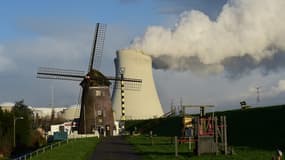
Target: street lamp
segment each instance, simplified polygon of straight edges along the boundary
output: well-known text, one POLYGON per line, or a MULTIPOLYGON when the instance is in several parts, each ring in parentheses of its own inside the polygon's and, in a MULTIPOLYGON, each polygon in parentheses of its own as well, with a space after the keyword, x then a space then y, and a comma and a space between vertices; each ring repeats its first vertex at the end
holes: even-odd
POLYGON ((24 117, 14 117, 14 122, 13 120, 14 124, 13 122, 14 126, 14 130, 12 131, 14 131, 13 142, 13 147, 17 146, 16 145, 16 140, 15 136, 16 132, 15 133, 16 127, 15 129, 16 123, 16 121, 20 119, 24 119, 24 117))

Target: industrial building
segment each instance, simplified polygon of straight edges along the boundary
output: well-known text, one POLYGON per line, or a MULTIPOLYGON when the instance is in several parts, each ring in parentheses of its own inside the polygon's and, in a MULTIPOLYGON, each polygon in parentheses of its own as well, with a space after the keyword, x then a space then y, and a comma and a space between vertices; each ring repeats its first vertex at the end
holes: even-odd
MULTIPOLYGON (((117 56, 114 61, 116 70, 116 75, 120 75, 120 72, 123 68, 124 72, 124 77, 130 77, 139 79, 143 79, 141 84, 132 84, 131 82, 129 86, 126 81, 124 97, 125 101, 124 103, 125 105, 125 115, 127 120, 136 119, 147 119, 160 117, 163 113, 160 101, 158 96, 153 78, 152 71, 152 61, 150 56, 146 55, 141 51, 129 49, 125 49, 117 51, 116 56, 117 56)), ((115 120, 120 120, 121 116, 121 101, 122 97, 121 92, 121 88, 119 83, 115 83, 115 86, 113 87, 112 104, 113 110, 115 113, 115 120)))
POLYGON ((75 119, 80 117, 80 105, 72 105, 62 110, 59 115, 60 115, 60 117, 68 121, 71 121, 75 119))

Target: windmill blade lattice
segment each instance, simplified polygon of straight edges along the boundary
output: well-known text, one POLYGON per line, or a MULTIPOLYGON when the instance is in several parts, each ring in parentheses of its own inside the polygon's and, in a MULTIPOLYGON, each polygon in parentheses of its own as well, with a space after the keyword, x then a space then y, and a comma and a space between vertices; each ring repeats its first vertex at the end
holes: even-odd
POLYGON ((55 73, 61 74, 72 75, 77 75, 81 76, 86 74, 84 73, 86 72, 78 70, 66 69, 55 68, 47 67, 40 67, 38 70, 38 74, 43 73, 52 73, 50 74, 55 73))
POLYGON ((40 67, 38 70, 37 74, 37 78, 46 79, 55 79, 64 80, 81 81, 85 76, 85 75, 84 71, 74 70, 66 69, 52 68, 44 67, 40 67))
POLYGON ((44 79, 52 79, 61 80, 76 81, 82 81, 82 78, 68 77, 57 76, 45 75, 37 75, 37 78, 44 79))
POLYGON ((124 89, 127 90, 140 90, 142 83, 142 79, 130 78, 125 77, 121 77, 120 75, 115 76, 117 77, 112 77, 108 76, 107 78, 108 80, 112 80, 116 82, 111 86, 117 89, 121 89, 121 81, 124 81, 125 86, 124 89))
POLYGON ((100 68, 103 51, 103 49, 105 38, 106 26, 107 26, 106 24, 98 23, 96 25, 94 38, 93 43, 92 49, 90 57, 89 67, 88 71, 90 72, 93 68, 93 67, 98 70, 100 68))
MULTIPOLYGON (((140 82, 136 82, 126 81, 125 83, 124 81, 124 86, 125 90, 129 90, 138 91, 141 89, 142 83, 140 82)), ((116 81, 113 87, 115 87, 117 89, 121 89, 121 83, 118 81, 116 81)))

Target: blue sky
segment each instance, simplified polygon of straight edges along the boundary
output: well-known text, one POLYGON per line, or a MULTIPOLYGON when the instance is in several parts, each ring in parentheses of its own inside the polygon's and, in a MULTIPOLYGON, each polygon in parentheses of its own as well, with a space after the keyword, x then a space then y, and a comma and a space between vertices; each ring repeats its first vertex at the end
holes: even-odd
POLYGON ((51 20, 56 21, 53 23, 58 23, 57 21, 72 23, 76 24, 81 21, 91 23, 89 24, 95 23, 98 21, 104 23, 123 23, 117 21, 122 20, 127 21, 125 20, 134 21, 131 16, 127 16, 126 13, 130 13, 134 9, 131 9, 127 12, 120 12, 125 9, 124 5, 120 5, 118 1, 109 2, 105 1, 99 1, 95 3, 95 1, 87 1, 78 3, 78 1, 29 1, 25 1, 25 3, 18 1, 7 1, 1 4, 1 19, 3 22, 1 26, 1 35, 6 35, 1 37, 2 39, 9 38, 16 36, 17 31, 20 30, 19 34, 24 34, 29 37, 29 33, 25 34, 21 28, 19 28, 21 21, 29 20, 40 21, 51 20))
MULTIPOLYGON (((128 46, 135 37, 142 36, 148 27, 153 25, 171 28, 177 23, 182 12, 194 10, 199 10, 208 16, 214 22, 227 0, 134 0, 78 1, 73 0, 59 1, 54 0, 46 1, 29 0, 25 1, 10 0, 12 1, 1 1, 0 10, 0 17, 1 21, 0 30, 0 65, 0 102, 13 101, 24 99, 27 104, 37 106, 49 106, 51 85, 55 87, 55 105, 69 105, 77 103, 80 86, 74 82, 51 81, 35 79, 38 66, 46 66, 86 70, 90 51, 94 27, 97 21, 108 24, 101 70, 108 75, 114 74, 114 67, 113 60, 115 56, 115 51, 128 46)), ((190 71, 172 71, 154 70, 154 76, 160 98, 165 110, 168 110, 172 99, 177 104, 181 99, 188 104, 206 104, 210 103, 219 106, 223 109, 238 107, 239 101, 244 99, 255 105, 256 94, 252 88, 257 85, 264 85, 261 89, 262 103, 257 105, 282 104, 283 93, 272 96, 267 95, 274 87, 278 87, 279 81, 283 79, 284 74, 280 72, 274 72, 266 75, 260 74, 260 69, 256 68, 251 71, 249 75, 235 80, 230 80, 222 73, 215 75, 197 75, 190 71)))
MULTIPOLYGON (((12 0, 13 1, 2 1, 1 4, 0 17, 2 21, 1 30, 1 39, 4 39, 14 37, 18 30, 21 30, 18 25, 23 20, 30 20, 30 19, 42 21, 49 19, 59 20, 62 22, 78 23, 78 21, 85 21, 91 23, 100 22, 110 24, 123 24, 140 29, 142 29, 149 25, 156 25, 167 24, 171 16, 176 16, 185 10, 198 9, 208 13, 210 16, 215 17, 225 1, 226 0, 216 0, 192 1, 180 0, 176 1, 148 0, 117 0, 95 1, 88 0, 86 1, 78 1, 74 0, 66 1, 57 1, 53 0, 47 1, 43 1, 29 0, 24 2, 12 0)), ((18 34, 25 34, 22 32, 18 32, 18 34)), ((24 36, 29 36, 28 34, 24 36)))

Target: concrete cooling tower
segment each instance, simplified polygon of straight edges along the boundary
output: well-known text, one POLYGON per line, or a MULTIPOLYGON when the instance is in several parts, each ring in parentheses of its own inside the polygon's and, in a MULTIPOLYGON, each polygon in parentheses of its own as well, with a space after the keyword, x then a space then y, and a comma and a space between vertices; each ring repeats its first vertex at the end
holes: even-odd
MULTIPOLYGON (((125 106, 125 117, 128 121, 128 119, 147 119, 159 117, 164 114, 158 97, 153 78, 152 71, 152 62, 151 57, 146 55, 141 51, 126 49, 117 51, 117 56, 114 61, 115 62, 116 74, 120 76, 120 69, 124 67, 124 78, 131 78, 142 79, 142 83, 140 84, 138 88, 132 88, 131 82, 125 82, 124 102, 125 106)), ((120 83, 116 83, 113 90, 112 101, 112 106, 115 113, 115 119, 120 120, 122 114, 121 107, 121 94, 120 83)))

